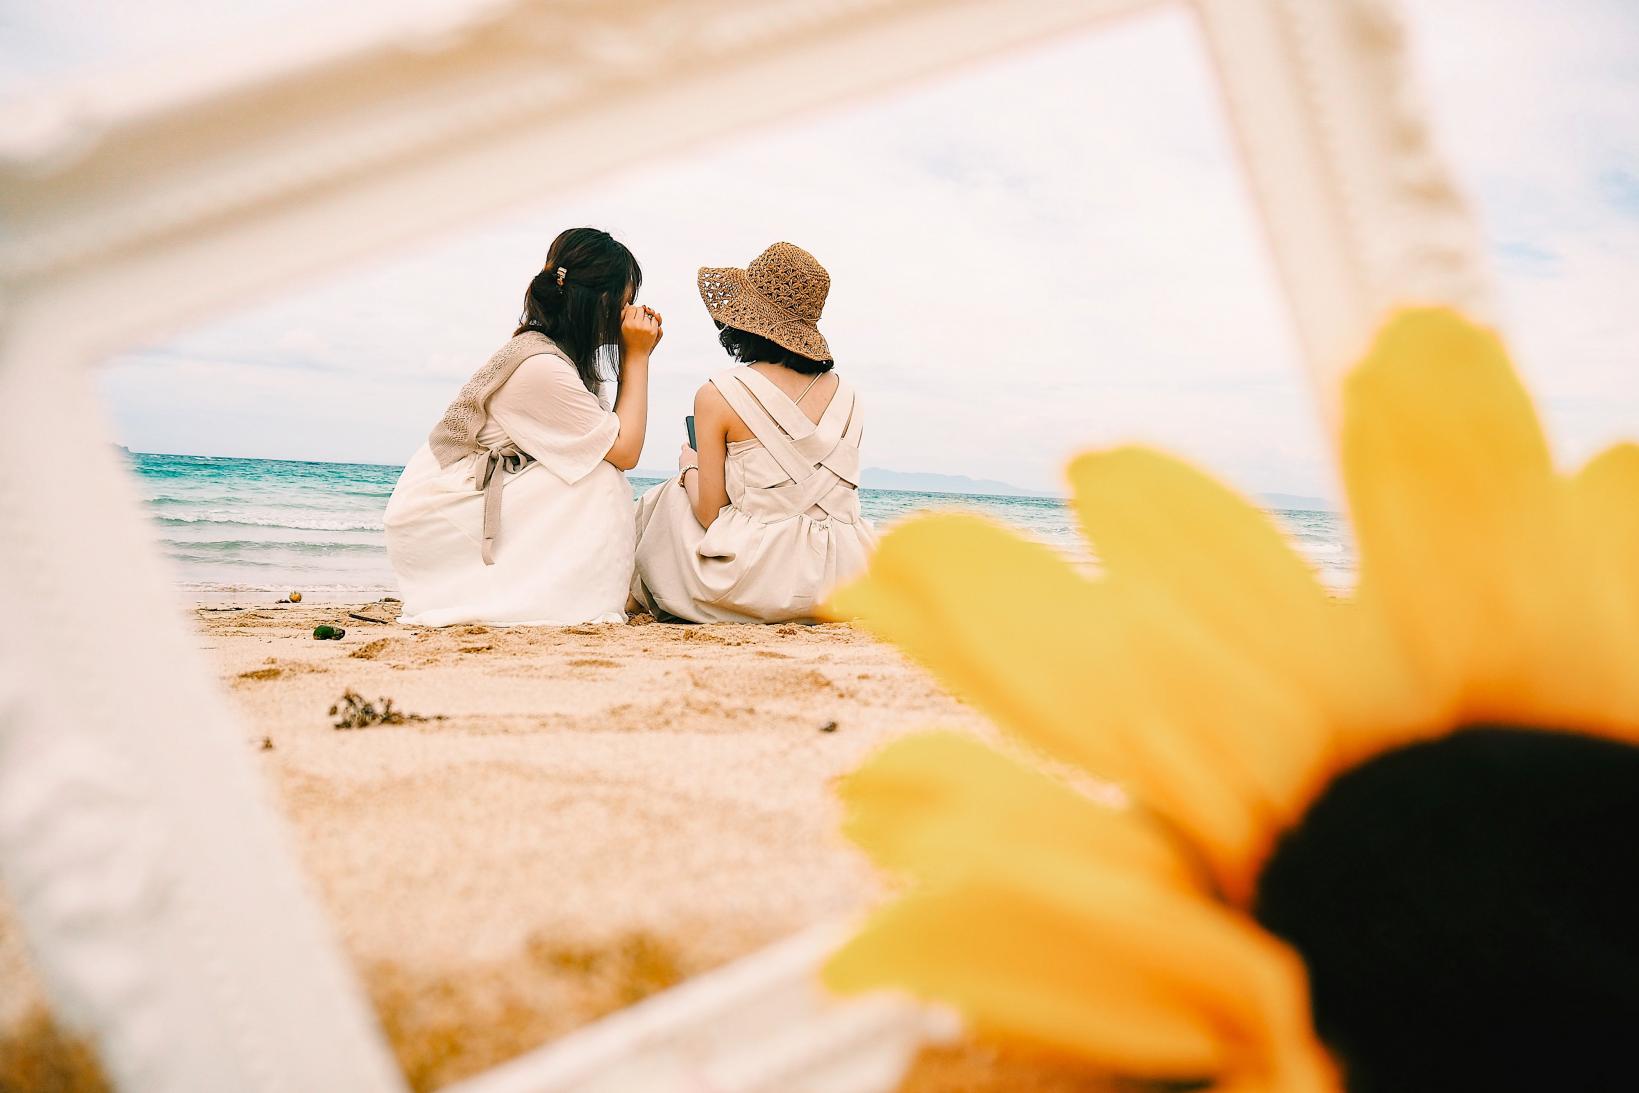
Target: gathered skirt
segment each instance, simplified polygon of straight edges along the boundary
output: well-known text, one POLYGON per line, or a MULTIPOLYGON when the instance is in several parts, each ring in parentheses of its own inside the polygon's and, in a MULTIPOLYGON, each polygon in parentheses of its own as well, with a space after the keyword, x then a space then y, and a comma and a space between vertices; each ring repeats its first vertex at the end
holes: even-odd
POLYGON ((636 567, 631 583, 631 596, 659 618, 699 622, 759 622, 812 621, 818 607, 835 587, 863 571, 875 537, 868 522, 813 517, 803 514, 761 521, 731 504, 721 510, 710 529, 702 529, 676 477, 649 489, 636 503, 636 567))
POLYGON ((604 461, 572 484, 535 462, 507 478, 503 492, 501 524, 492 566, 482 561, 483 495, 474 488, 471 458, 443 468, 425 444, 406 467, 387 507, 385 519, 387 546, 404 602, 402 622, 435 627, 465 622, 492 625, 557 625, 623 621, 634 552, 633 504, 629 484, 619 470, 604 461))

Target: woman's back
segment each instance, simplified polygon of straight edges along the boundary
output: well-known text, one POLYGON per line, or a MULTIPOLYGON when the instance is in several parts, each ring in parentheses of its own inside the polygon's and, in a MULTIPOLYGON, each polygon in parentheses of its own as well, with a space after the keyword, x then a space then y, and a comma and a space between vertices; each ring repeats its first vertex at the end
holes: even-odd
POLYGON ((733 411, 725 470, 725 485, 731 506, 763 523, 798 517, 854 523, 858 521, 859 440, 863 429, 863 416, 856 393, 841 376, 830 372, 832 394, 813 417, 773 379, 754 366, 741 366, 713 377, 711 383, 733 411))
MULTIPOLYGON (((749 363, 745 367, 756 372, 774 386, 812 422, 817 423, 831 403, 840 382, 840 376, 834 369, 814 375, 796 372, 789 368, 763 363, 749 363)), ((753 439, 754 435, 736 413, 729 422, 726 437, 731 442, 753 439)))
POLYGON ((652 489, 639 501, 635 597, 660 616, 700 621, 784 621, 810 619, 831 589, 861 571, 875 542, 874 531, 860 513, 857 493, 863 414, 857 394, 842 376, 833 380, 833 395, 814 419, 760 370, 745 365, 714 376, 709 383, 744 428, 744 439, 728 440, 723 470, 728 503, 703 529, 675 479, 652 489))

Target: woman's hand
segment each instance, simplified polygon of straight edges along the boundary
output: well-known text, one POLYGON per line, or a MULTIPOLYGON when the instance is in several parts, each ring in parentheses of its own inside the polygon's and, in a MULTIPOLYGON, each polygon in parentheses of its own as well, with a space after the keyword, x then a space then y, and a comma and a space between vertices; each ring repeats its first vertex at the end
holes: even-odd
POLYGON ((629 305, 622 309, 621 335, 625 357, 648 356, 663 338, 662 320, 660 314, 645 306, 629 305))
POLYGON ((685 442, 681 447, 678 459, 679 474, 690 468, 698 469, 698 453, 685 442))
POLYGON ((648 403, 648 356, 661 339, 661 316, 650 308, 628 305, 621 310, 622 363, 633 367, 622 367, 613 411, 620 422, 616 439, 604 457, 605 461, 623 471, 635 468, 641 455, 646 434, 648 403))

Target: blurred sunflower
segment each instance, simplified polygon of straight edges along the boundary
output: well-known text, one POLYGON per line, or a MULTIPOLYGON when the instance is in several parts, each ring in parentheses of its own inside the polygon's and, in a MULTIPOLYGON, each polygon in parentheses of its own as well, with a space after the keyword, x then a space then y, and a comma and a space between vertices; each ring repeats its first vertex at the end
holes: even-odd
POLYGON ((893 985, 958 1006, 979 1029, 1081 1057, 1105 1072, 1252 1091, 1631 1088, 1635 1077, 1624 1046, 1639 1015, 1639 746, 1639 446, 1617 445, 1568 478, 1555 473, 1535 412, 1495 335, 1444 309, 1402 312, 1387 325, 1346 385, 1341 459, 1359 557, 1359 586, 1348 599, 1330 596, 1264 513, 1203 473, 1153 450, 1123 449, 1080 457, 1070 467, 1075 513, 1104 564, 1098 579, 1082 577, 1051 550, 975 517, 942 514, 907 523, 884 538, 865 577, 836 594, 830 608, 900 646, 1007 731, 1016 755, 957 734, 916 735, 889 746, 844 783, 849 835, 908 885, 828 965, 827 981, 844 992, 893 985), (1128 803, 1116 807, 1087 790, 1085 774, 1117 785, 1128 803))

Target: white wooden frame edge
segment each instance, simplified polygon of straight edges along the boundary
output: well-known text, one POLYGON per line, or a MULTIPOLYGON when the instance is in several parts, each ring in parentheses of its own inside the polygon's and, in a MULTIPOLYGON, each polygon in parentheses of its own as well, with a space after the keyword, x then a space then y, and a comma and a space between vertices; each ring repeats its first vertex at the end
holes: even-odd
MULTIPOLYGON (((276 61, 253 71, 201 64, 205 79, 115 81, 45 105, 32 129, 0 131, 0 408, 0 610, 9 623, 0 639, 0 871, 61 1017, 91 1034, 118 1084, 146 1090, 389 1090, 402 1083, 293 859, 231 714, 178 614, 126 473, 109 445, 87 365, 122 348, 323 270, 563 189, 631 161, 1021 47, 1145 6, 1147 0, 708 0, 544 5, 505 0, 475 7, 473 15, 388 38, 357 28, 323 56, 301 40, 269 44, 276 61), (636 150, 607 138, 622 120, 659 113, 668 119, 664 147, 636 150), (550 153, 574 146, 573 167, 550 153)), ((1490 296, 1471 223, 1437 156, 1407 71, 1403 25, 1391 0, 1195 0, 1325 415, 1335 416, 1336 377, 1387 308, 1400 300, 1446 301, 1486 318, 1490 296)), ((884 1090, 929 1024, 920 1012, 890 1002, 827 1010, 811 992, 823 931, 468 1083, 470 1093, 598 1087, 605 1060, 645 1069, 647 1088, 672 1088, 705 1065, 735 1089, 884 1090), (679 1043, 705 1044, 702 1016, 727 1029, 773 1012, 814 1035, 783 1040, 776 1057, 728 1037, 682 1066, 679 1043)))

